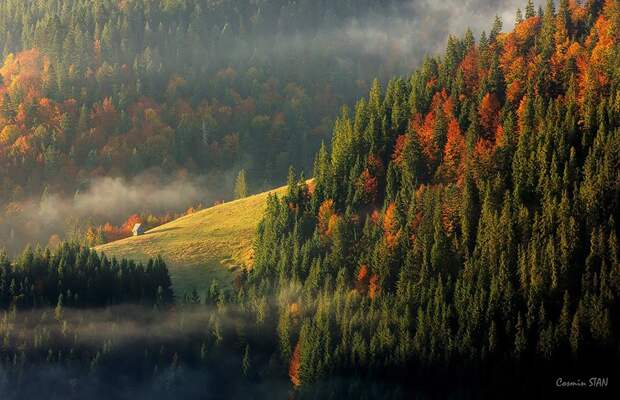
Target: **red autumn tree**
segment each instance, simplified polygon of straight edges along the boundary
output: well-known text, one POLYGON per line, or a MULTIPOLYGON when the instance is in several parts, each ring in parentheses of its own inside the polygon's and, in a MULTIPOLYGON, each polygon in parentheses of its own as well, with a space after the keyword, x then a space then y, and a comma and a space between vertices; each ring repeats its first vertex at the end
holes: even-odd
POLYGON ((131 235, 133 227, 138 223, 142 223, 142 221, 141 217, 137 214, 132 214, 126 221, 123 225, 121 229, 125 234, 130 235, 131 235))
POLYGON ((478 51, 474 45, 467 53, 461 62, 460 67, 463 74, 463 78, 465 83, 465 96, 472 95, 476 91, 479 83, 478 72, 478 51))
POLYGON ((459 178, 462 173, 462 156, 465 150, 465 141, 460 129, 457 119, 452 119, 448 126, 447 140, 445 144, 443 161, 444 165, 444 174, 448 180, 459 178))
POLYGON ((378 192, 378 182, 377 178, 373 176, 367 167, 362 173, 359 179, 358 184, 361 188, 364 194, 364 200, 368 203, 374 203, 376 200, 378 192))
POLYGON ((102 228, 103 236, 104 234, 104 239, 106 242, 110 242, 121 239, 128 236, 128 234, 124 232, 121 228, 118 228, 109 223, 106 223, 102 228))
POLYGON ((498 124, 499 118, 498 114, 500 109, 500 105, 495 94, 491 93, 487 93, 483 98, 480 104, 479 111, 480 118, 480 122, 485 131, 485 136, 490 137, 495 133, 498 124))
POLYGON ((421 122, 421 124, 417 123, 420 119, 416 118, 416 122, 415 131, 419 140, 420 145, 421 143, 422 150, 427 159, 431 161, 435 160, 436 151, 436 147, 434 145, 433 136, 435 125, 435 113, 431 111, 424 118, 421 122))
POLYGON ((289 375, 291 382, 295 387, 299 387, 301 384, 300 374, 301 356, 300 342, 298 342, 295 347, 289 364, 289 375))
POLYGON ((356 285, 356 289, 359 293, 363 295, 367 292, 369 283, 368 271, 368 267, 364 264, 362 264, 359 269, 357 277, 356 285))
POLYGON ((523 21, 515 26, 515 33, 518 45, 522 48, 524 47, 528 47, 532 44, 536 34, 538 32, 540 25, 540 18, 536 16, 527 19, 523 21))

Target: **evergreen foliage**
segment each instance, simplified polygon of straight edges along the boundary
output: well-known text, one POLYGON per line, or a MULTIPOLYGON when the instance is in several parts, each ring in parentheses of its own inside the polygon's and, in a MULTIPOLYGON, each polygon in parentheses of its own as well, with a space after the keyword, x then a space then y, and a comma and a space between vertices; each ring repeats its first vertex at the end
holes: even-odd
POLYGON ((159 257, 150 261, 145 265, 124 259, 120 261, 114 259, 110 260, 104 255, 98 255, 94 250, 75 244, 63 243, 55 251, 26 248, 22 254, 13 261, 9 260, 6 256, 0 255, 0 308, 5 310, 11 307, 24 308, 57 306, 57 314, 65 307, 98 307, 124 303, 169 305, 173 300, 172 285, 165 262, 159 257))
POLYGON ((408 80, 392 79, 383 90, 375 81, 367 98, 360 100, 353 111, 344 109, 335 126, 331 150, 322 147, 316 158, 312 184, 299 179, 283 198, 272 198, 258 232, 253 270, 248 275, 249 286, 266 297, 275 292, 290 299, 273 310, 278 314, 281 356, 291 360, 289 375, 295 387, 309 386, 335 375, 379 377, 396 381, 418 374, 435 378, 457 365, 497 376, 496 386, 513 373, 518 377, 540 375, 530 381, 552 386, 550 372, 598 370, 617 359, 620 297, 618 229, 620 214, 620 93, 618 20, 620 9, 610 0, 598 7, 563 2, 559 13, 550 0, 544 12, 535 15, 531 1, 512 33, 501 33, 501 21, 497 18, 489 35, 483 35, 477 44, 470 38, 450 39, 444 58, 429 58, 408 80), (300 316, 292 320, 287 309, 292 302, 301 309, 300 316))
POLYGON ((235 199, 239 199, 247 197, 248 194, 247 189, 246 177, 246 173, 244 169, 242 169, 239 173, 235 181, 235 189, 234 191, 235 199))

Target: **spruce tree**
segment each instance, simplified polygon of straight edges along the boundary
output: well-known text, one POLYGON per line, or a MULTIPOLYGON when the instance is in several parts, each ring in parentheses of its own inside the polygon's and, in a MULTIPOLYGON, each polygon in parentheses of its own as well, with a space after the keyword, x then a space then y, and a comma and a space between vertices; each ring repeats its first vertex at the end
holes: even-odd
POLYGON ((235 199, 241 199, 247 197, 248 194, 247 189, 246 177, 246 173, 244 169, 241 169, 237 176, 236 181, 235 179, 234 195, 235 199))

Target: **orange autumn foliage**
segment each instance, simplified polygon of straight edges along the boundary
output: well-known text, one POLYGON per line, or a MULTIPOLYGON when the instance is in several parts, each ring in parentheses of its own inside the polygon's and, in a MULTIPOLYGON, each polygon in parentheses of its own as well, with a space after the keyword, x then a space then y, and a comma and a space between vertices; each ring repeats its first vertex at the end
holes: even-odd
POLYGON ((396 139, 396 141, 392 155, 392 160, 397 166, 402 167, 404 159, 404 151, 408 143, 409 137, 406 135, 399 135, 396 139))
POLYGON ((124 233, 129 234, 131 234, 133 229, 134 225, 138 223, 142 223, 141 217, 137 214, 132 214, 126 221, 122 226, 121 229, 124 233))
POLYGON ((298 342, 295 347, 289 364, 289 377, 292 383, 295 387, 299 387, 302 383, 299 375, 301 362, 301 355, 300 342, 298 342))
POLYGON ((519 99, 522 94, 523 91, 522 86, 519 80, 514 81, 508 85, 506 93, 506 97, 508 101, 508 102, 512 103, 519 99))
POLYGON ((372 223, 377 224, 375 225, 380 225, 381 216, 379 211, 375 209, 375 210, 372 211, 370 218, 372 223))
POLYGON ((526 124, 526 111, 528 99, 528 95, 524 96, 523 96, 520 102, 519 106, 517 110, 518 123, 519 131, 520 133, 524 131, 526 124))
POLYGON ((463 72, 463 76, 465 85, 465 96, 469 96, 473 94, 477 90, 479 82, 478 69, 478 51, 474 45, 467 53, 461 62, 460 67, 461 71, 463 72))
POLYGON ((364 281, 367 279, 368 273, 368 269, 366 265, 362 264, 359 269, 357 278, 358 282, 364 281))
POLYGON ((524 20, 515 26, 514 32, 517 40, 520 47, 522 47, 530 45, 538 31, 541 23, 539 16, 535 16, 524 20))
POLYGON ((427 89, 431 89, 435 87, 437 85, 438 81, 436 77, 432 77, 427 83, 427 86, 426 84, 427 89))
POLYGON ((414 120, 414 128, 419 140, 423 152, 427 159, 431 160, 435 160, 435 156, 437 148, 434 145, 433 137, 433 133, 435 125, 435 115, 433 111, 430 111, 423 119, 418 115, 414 120))
POLYGON ((380 295, 381 290, 379 286, 379 278, 377 274, 372 274, 369 280, 369 286, 368 293, 371 300, 373 300, 380 295))
POLYGON ((313 195, 315 192, 316 186, 316 182, 315 180, 311 180, 307 182, 308 193, 309 195, 313 195))
POLYGON ((340 219, 338 215, 334 214, 330 216, 328 223, 328 227, 326 232, 326 236, 331 238, 334 231, 340 219))
POLYGON ((492 157, 494 153, 495 148, 492 141, 484 138, 480 138, 475 144, 474 153, 474 158, 476 167, 475 170, 478 179, 481 179, 481 175, 483 175, 492 170, 492 157))
POLYGON ((37 112, 38 116, 41 121, 45 121, 47 125, 54 127, 58 127, 60 124, 60 116, 62 112, 60 106, 49 99, 44 97, 39 99, 38 103, 37 112))
POLYGON ((368 272, 368 267, 364 264, 362 264, 359 269, 357 276, 356 285, 356 289, 359 293, 363 295, 367 292, 368 288, 369 279, 368 272))
POLYGON ((462 162, 462 156, 465 150, 465 141, 460 129, 457 119, 452 119, 448 126, 447 141, 444 150, 443 162, 444 164, 444 174, 448 179, 458 177, 462 174, 463 165, 462 162))
POLYGON ((118 228, 107 222, 102 228, 103 235, 106 242, 110 242, 122 239, 129 236, 129 233, 122 230, 122 228, 118 228))
POLYGON ((609 75, 613 67, 611 66, 613 54, 613 49, 620 35, 610 20, 602 14, 596 21, 592 30, 586 39, 584 44, 586 48, 593 46, 589 60, 581 58, 578 62, 578 67, 580 71, 581 85, 582 93, 591 93, 605 91, 611 77, 609 75))
POLYGON ((25 136, 20 136, 14 142, 12 147, 17 154, 26 155, 30 153, 30 152, 33 148, 29 139, 29 137, 25 136))
POLYGON ((444 114, 448 119, 454 116, 454 103, 451 97, 447 96, 446 92, 444 89, 442 92, 443 102, 442 109, 444 113, 444 114))
POLYGON ((480 122, 486 133, 487 137, 495 133, 498 123, 498 119, 499 115, 500 105, 495 94, 491 93, 487 93, 483 98, 480 104, 479 108, 480 122))
MULTIPOLYGON (((437 143, 435 132, 441 119, 449 121, 454 118, 453 112, 454 106, 453 101, 444 88, 441 92, 436 93, 433 97, 430 110, 423 119, 421 115, 417 115, 412 119, 411 124, 412 129, 416 132, 423 152, 427 159, 432 162, 436 160, 443 149, 440 148, 440 143, 437 143)), ((398 149, 399 153, 396 157, 402 157, 402 149, 398 149)), ((404 146, 407 142, 400 144, 404 146)), ((444 129, 443 125, 441 128, 444 129)))
POLYGON ((41 96, 42 82, 42 72, 44 65, 48 65, 49 61, 42 56, 40 51, 36 49, 30 49, 19 53, 15 55, 11 54, 6 58, 4 64, 0 70, 0 74, 2 77, 3 84, 10 92, 14 94, 19 91, 26 97, 22 100, 29 102, 35 98, 41 96))
POLYGON ((501 145, 504 139, 504 129, 502 125, 500 124, 498 124, 495 133, 495 146, 497 146, 501 145))
POLYGON ((504 75, 506 83, 506 98, 509 103, 515 103, 523 93, 524 88, 522 84, 526 79, 527 73, 525 57, 521 53, 521 49, 518 45, 516 35, 513 33, 509 33, 505 38, 502 52, 500 56, 500 67, 504 75))
POLYGON ((291 317, 295 317, 299 316, 300 312, 300 308, 299 303, 295 302, 296 303, 291 303, 289 307, 289 313, 291 317))
POLYGON ((397 219, 396 214, 396 204, 392 202, 388 206, 385 213, 383 221, 383 227, 385 239, 387 244, 389 248, 393 248, 397 243, 400 236, 400 225, 397 219))
POLYGON ((576 0, 569 0, 569 8, 571 21, 574 26, 581 23, 586 20, 587 14, 587 9, 581 3, 576 0))
POLYGON ((326 199, 321 205, 319 209, 318 218, 318 227, 319 233, 323 236, 329 236, 328 233, 330 225, 331 217, 335 215, 334 205, 334 201, 331 199, 326 199))

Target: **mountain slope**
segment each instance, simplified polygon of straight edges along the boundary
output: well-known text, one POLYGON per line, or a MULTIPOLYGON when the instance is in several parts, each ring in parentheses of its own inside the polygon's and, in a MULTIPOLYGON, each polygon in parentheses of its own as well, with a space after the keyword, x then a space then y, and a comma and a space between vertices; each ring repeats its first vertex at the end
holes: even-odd
POLYGON ((265 203, 269 193, 283 194, 286 187, 282 187, 242 199, 219 205, 188 215, 148 231, 142 236, 128 238, 96 247, 96 250, 104 253, 109 257, 123 257, 143 261, 161 254, 169 267, 175 291, 178 295, 197 289, 200 293, 210 286, 213 279, 217 280, 220 285, 229 286, 232 280, 234 271, 251 260, 251 247, 257 224, 263 214, 265 203))
MULTIPOLYGON (((278 298, 271 317, 257 307, 259 319, 277 321, 281 358, 289 361, 288 370, 292 385, 306 387, 344 376, 376 376, 410 385, 413 398, 425 382, 479 382, 478 374, 493 383, 482 385, 502 393, 516 381, 524 391, 556 390, 557 373, 578 376, 603 365, 616 365, 620 346, 620 245, 620 69, 620 1, 558 4, 548 0, 544 11, 536 15, 533 3, 528 1, 524 20, 519 12, 515 31, 502 33, 500 20, 476 42, 470 32, 462 39, 451 38, 443 58, 427 60, 409 79, 395 78, 384 89, 375 81, 369 94, 335 122, 331 148, 323 147, 316 158, 312 193, 301 181, 297 189, 292 187, 279 204, 270 204, 256 239, 253 267, 243 293, 253 293, 247 304, 264 304, 278 298), (459 365, 456 379, 443 374, 459 365)), ((433 384, 433 396, 468 397, 437 392, 433 384)))

